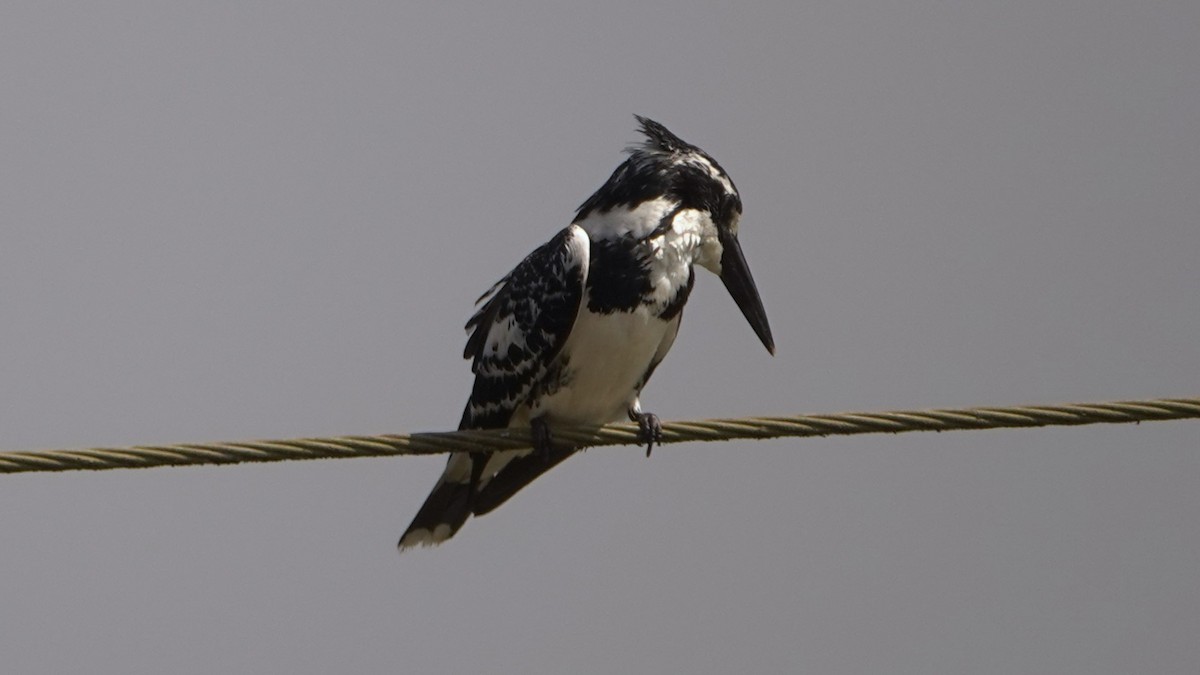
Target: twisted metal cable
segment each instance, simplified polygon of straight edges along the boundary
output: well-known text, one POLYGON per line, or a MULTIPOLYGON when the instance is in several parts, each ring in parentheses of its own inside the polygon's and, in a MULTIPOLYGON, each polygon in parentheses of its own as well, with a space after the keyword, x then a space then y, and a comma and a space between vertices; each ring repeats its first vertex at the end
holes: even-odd
MULTIPOLYGON (((717 419, 663 423, 662 443, 864 434, 1122 423, 1200 418, 1200 398, 1175 398, 1074 404, 968 408, 717 419)), ((276 440, 182 444, 26 452, 0 452, 0 473, 109 469, 314 459, 438 454, 453 451, 488 452, 532 447, 528 430, 509 429, 276 440)), ((582 447, 640 444, 637 426, 628 422, 597 427, 556 427, 553 431, 556 442, 582 447)))

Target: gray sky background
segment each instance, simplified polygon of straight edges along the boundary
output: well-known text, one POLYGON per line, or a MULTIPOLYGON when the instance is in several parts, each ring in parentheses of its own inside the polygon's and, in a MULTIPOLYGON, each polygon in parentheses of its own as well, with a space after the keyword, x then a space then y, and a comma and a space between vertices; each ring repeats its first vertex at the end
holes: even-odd
MULTIPOLYGON (((471 385, 461 329, 475 297, 560 227, 613 169, 635 136, 632 112, 650 116, 714 154, 736 180, 746 205, 741 238, 773 324, 779 356, 769 358, 716 278, 701 274, 677 344, 643 396, 647 409, 669 418, 1200 395, 1200 2, 682 3, 328 3, 5 3, 0 24, 0 449, 22 449, 451 429, 471 385)), ((1200 422, 1116 426, 671 446, 646 459, 638 448, 595 450, 570 461, 441 548, 398 557, 393 545, 442 469, 439 457, 0 477, 0 648, 6 673, 646 672, 975 673, 1200 673, 1200 422)))

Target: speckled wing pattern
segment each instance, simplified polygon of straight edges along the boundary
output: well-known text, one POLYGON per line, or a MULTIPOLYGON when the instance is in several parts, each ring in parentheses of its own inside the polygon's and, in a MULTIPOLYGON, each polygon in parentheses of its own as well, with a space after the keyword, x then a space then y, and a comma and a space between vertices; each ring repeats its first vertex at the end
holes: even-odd
POLYGON ((476 379, 460 424, 460 429, 503 428, 507 426, 515 410, 527 401, 533 389, 546 375, 562 348, 579 312, 589 265, 589 239, 580 227, 569 226, 531 254, 479 301, 485 302, 465 326, 471 332, 463 356, 471 360, 476 379))

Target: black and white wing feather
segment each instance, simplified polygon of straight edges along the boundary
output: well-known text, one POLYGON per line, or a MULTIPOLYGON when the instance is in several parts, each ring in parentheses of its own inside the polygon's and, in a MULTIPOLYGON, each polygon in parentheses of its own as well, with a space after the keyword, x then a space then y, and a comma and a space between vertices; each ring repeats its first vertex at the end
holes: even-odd
POLYGON ((589 263, 589 239, 581 228, 571 225, 533 252, 481 299, 486 301, 465 326, 471 332, 463 356, 471 360, 476 379, 460 424, 460 429, 502 428, 507 426, 514 412, 527 401, 535 386, 542 382, 559 354, 577 318, 584 292, 589 263))
MULTIPOLYGON (((463 357, 471 360, 476 379, 460 423, 459 429, 507 428, 514 415, 549 378, 582 306, 589 266, 590 239, 580 227, 572 224, 531 254, 479 299, 483 304, 465 325, 470 333, 463 357)), ((491 479, 519 454, 515 452, 500 452, 475 457, 465 452, 451 453, 443 475, 400 540, 399 548, 440 543, 455 533, 472 513, 475 496, 485 490, 491 479)))

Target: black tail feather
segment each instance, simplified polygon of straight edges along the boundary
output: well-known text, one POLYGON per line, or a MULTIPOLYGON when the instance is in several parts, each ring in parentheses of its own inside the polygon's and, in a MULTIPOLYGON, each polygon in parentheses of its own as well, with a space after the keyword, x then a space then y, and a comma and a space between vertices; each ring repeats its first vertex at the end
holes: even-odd
POLYGON ((452 536, 460 529, 471 512, 471 488, 470 484, 445 481, 435 487, 401 538, 398 546, 403 549, 418 545, 434 545, 452 536))
POLYGON ((548 457, 536 452, 514 459, 484 485, 472 502, 472 513, 476 516, 481 516, 494 510, 527 485, 578 451, 573 448, 554 448, 549 451, 548 457))
POLYGON ((463 481, 462 468, 446 474, 455 476, 458 480, 448 480, 445 475, 432 491, 400 539, 399 548, 403 550, 416 546, 433 546, 453 537, 471 515, 480 516, 493 511, 527 485, 575 453, 575 448, 554 447, 545 454, 537 451, 508 459, 491 478, 483 478, 481 474, 490 457, 483 455, 470 455, 468 460, 464 453, 454 453, 451 462, 467 459, 470 463, 467 481, 463 481))

